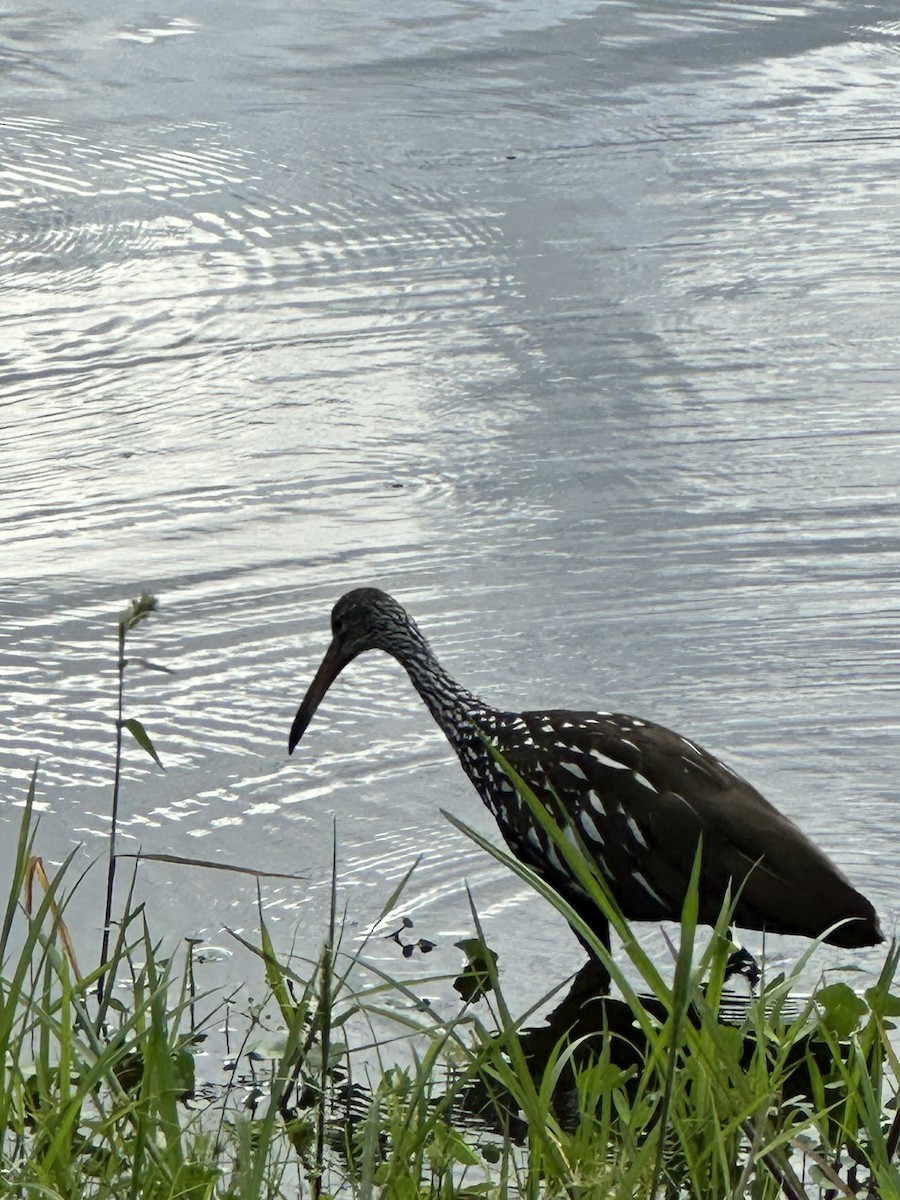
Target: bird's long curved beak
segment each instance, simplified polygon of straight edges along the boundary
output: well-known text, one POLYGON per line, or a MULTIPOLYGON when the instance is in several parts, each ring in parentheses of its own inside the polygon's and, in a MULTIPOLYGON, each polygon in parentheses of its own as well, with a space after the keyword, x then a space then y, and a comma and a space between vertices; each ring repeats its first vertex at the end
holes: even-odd
POLYGON ((293 722, 288 741, 289 753, 292 753, 305 731, 315 712, 328 689, 343 669, 355 656, 347 653, 339 641, 335 638, 331 643, 297 713, 293 722))

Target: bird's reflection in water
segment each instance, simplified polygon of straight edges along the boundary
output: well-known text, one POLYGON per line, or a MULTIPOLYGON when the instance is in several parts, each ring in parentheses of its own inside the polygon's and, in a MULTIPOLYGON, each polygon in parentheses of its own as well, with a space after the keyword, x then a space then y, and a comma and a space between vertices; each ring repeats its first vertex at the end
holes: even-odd
MULTIPOLYGON (((574 1127, 580 1118, 577 1099, 576 1072, 602 1053, 606 1042, 610 1062, 621 1071, 640 1068, 645 1060, 647 1044, 631 1008, 626 1002, 611 995, 609 975, 597 960, 590 959, 574 977, 566 995, 541 1024, 523 1028, 518 1035, 523 1056, 535 1085, 539 1086, 549 1065, 558 1061, 560 1045, 564 1043, 573 1047, 571 1056, 559 1073, 553 1088, 553 1105, 556 1116, 564 1126, 574 1127)), ((480 1077, 464 1092, 464 1105, 469 1115, 519 1141, 527 1137, 527 1126, 511 1096, 503 1093, 496 1082, 480 1077)), ((641 999, 649 1014, 659 1022, 665 1019, 665 1006, 653 996, 641 999)))
MULTIPOLYGON (((626 1090, 640 1078, 648 1059, 648 1040, 631 1004, 609 993, 609 977, 598 962, 591 960, 575 975, 566 995, 540 1024, 524 1028, 518 1033, 522 1054, 537 1088, 549 1067, 557 1073, 552 1092, 553 1112, 563 1128, 575 1129, 584 1114, 579 1109, 577 1074, 604 1055, 626 1090), (560 1054, 561 1047, 571 1047, 570 1055, 560 1054)), ((527 1126, 514 1100, 492 1077, 475 1080, 464 1092, 463 1105, 469 1117, 521 1142, 527 1137, 527 1126)), ((791 1048, 785 1075, 790 1096, 799 1102, 812 1096, 808 1056, 814 1057, 823 1074, 827 1073, 830 1051, 812 1035, 798 1039, 791 1048)), ((724 991, 719 1007, 719 1023, 733 1031, 741 1027, 751 1002, 751 995, 724 991)), ((670 1015, 665 1003, 653 995, 640 995, 639 1002, 654 1026, 661 1027, 670 1015)), ((741 1066, 748 1069, 758 1048, 755 1031, 744 1027, 741 1066)), ((789 1022, 803 1010, 804 1000, 790 999, 782 1007, 782 1017, 789 1022)), ((697 1011, 689 1009, 687 1020, 697 1021, 697 1011)), ((497 1034, 499 1045, 507 1035, 497 1034)), ((681 1039, 682 1052, 688 1040, 681 1039)))

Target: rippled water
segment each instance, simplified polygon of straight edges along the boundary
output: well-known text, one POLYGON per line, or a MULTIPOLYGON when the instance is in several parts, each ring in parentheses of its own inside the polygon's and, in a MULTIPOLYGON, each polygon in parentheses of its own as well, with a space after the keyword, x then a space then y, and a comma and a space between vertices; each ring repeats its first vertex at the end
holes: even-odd
MULTIPOLYGON (((508 976, 525 991, 577 966, 582 953, 547 908, 442 819, 442 806, 487 832, 493 825, 395 663, 375 656, 357 662, 333 690, 293 760, 284 751, 293 712, 326 644, 330 604, 352 584, 376 582, 406 601, 458 678, 504 707, 613 707, 664 721, 720 753, 812 834, 870 894, 891 933, 897 926, 898 701, 900 198, 900 24, 892 7, 869 4, 496 3, 196 4, 190 12, 89 3, 63 14, 34 6, 0 18, 0 259, 5 287, 0 292, 0 631, 7 844, 35 757, 40 755, 41 853, 58 861, 78 841, 83 863, 104 852, 109 809, 116 613, 144 588, 159 594, 162 612, 134 635, 134 651, 177 671, 131 675, 128 708, 150 728, 168 770, 163 777, 136 751, 128 756, 122 845, 304 875, 263 887, 269 919, 309 951, 322 935, 334 827, 351 929, 365 930, 406 870, 422 856, 403 905, 445 969, 457 964, 453 940, 472 931, 466 881, 508 976)), ((156 864, 141 867, 138 889, 172 933, 254 927, 252 880, 156 864)))

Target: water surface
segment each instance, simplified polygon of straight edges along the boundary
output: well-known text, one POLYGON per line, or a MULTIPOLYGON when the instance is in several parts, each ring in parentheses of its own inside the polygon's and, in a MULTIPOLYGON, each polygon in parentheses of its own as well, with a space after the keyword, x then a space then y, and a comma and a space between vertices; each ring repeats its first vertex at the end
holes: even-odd
MULTIPOLYGON (((900 439, 897 234, 900 215, 900 26, 892 7, 868 4, 486 3, 211 4, 148 9, 90 1, 77 10, 25 9, 1 18, 0 291, 0 664, 7 842, 36 756, 41 756, 39 850, 52 862, 80 843, 79 865, 104 854, 110 799, 116 617, 125 599, 147 589, 161 597, 161 614, 134 634, 134 651, 177 672, 132 674, 127 709, 145 721, 168 769, 163 777, 136 749, 127 757, 121 846, 304 875, 264 886, 266 914, 285 941, 313 953, 324 928, 334 830, 351 945, 418 858, 403 909, 438 947, 429 963, 451 971, 473 923, 465 886, 522 997, 580 964, 582 952, 547 907, 442 818, 445 807, 486 833, 493 825, 397 665, 375 655, 357 662, 332 691, 293 760, 286 759, 286 730, 328 639, 328 610, 347 587, 374 582, 408 602, 450 671, 500 707, 612 707, 668 723, 726 758, 817 839, 876 903, 887 931, 896 929, 897 690, 900 439)), ((222 925, 253 930, 254 881, 151 863, 137 876, 163 930, 223 940, 222 925)), ((78 909, 88 940, 101 926, 100 899, 78 909)), ((395 944, 378 941, 372 953, 402 970, 395 944)), ((768 951, 790 962, 799 946, 775 938, 768 951)), ((85 895, 99 897, 103 871, 93 871, 85 895)))

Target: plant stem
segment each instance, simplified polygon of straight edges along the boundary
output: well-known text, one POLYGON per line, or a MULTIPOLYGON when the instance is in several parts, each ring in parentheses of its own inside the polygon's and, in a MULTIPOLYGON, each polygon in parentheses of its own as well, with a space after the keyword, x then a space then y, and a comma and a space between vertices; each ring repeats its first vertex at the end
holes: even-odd
POLYGON ((316 1171, 313 1183, 313 1198, 318 1200, 322 1193, 328 1075, 331 1046, 335 944, 337 900, 337 830, 335 825, 333 835, 332 871, 328 937, 322 952, 321 961, 322 970, 320 983, 319 1016, 321 1023, 321 1063, 319 1083, 319 1102, 316 1124, 316 1171))
MULTIPOLYGON (((111 920, 116 864, 116 838, 122 755, 123 708, 125 660, 125 643, 126 625, 124 620, 118 624, 118 687, 114 775, 105 908, 101 953, 101 968, 107 960, 111 929, 111 920)), ((101 972, 98 978, 97 987, 98 1004, 102 1009, 104 993, 105 973, 101 972)))

